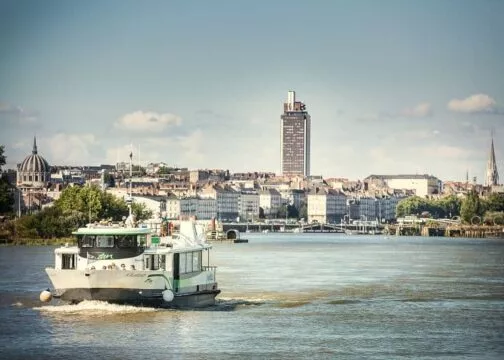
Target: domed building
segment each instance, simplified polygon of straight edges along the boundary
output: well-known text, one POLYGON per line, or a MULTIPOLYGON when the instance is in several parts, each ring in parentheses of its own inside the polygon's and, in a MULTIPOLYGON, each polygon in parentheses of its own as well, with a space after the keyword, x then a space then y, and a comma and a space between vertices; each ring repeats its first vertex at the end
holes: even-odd
POLYGON ((34 138, 32 154, 26 157, 22 163, 18 166, 17 177, 17 183, 19 188, 44 188, 51 179, 51 168, 49 164, 42 156, 38 154, 35 136, 34 138))

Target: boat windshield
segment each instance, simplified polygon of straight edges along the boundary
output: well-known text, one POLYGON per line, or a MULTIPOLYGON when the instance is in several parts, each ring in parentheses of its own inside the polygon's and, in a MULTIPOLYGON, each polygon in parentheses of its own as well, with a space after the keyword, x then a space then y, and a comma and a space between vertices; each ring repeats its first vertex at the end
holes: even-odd
POLYGON ((114 246, 114 236, 110 235, 98 235, 95 240, 96 242, 96 247, 103 248, 109 248, 114 246))
POLYGON ((97 259, 116 259, 127 258, 137 256, 144 252, 144 246, 142 242, 144 235, 134 234, 82 234, 77 236, 77 241, 79 249, 79 256, 86 258, 97 259))
POLYGON ((117 242, 117 246, 120 248, 127 248, 136 247, 137 245, 136 236, 130 235, 123 235, 119 236, 116 236, 117 242))
POLYGON ((137 235, 79 235, 77 238, 79 248, 111 248, 115 247, 120 248, 136 248, 138 243, 137 240, 137 235))

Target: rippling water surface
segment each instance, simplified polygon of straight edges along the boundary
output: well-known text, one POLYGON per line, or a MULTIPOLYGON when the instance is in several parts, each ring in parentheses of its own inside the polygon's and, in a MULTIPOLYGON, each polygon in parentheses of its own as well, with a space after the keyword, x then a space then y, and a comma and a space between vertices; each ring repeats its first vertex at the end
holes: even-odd
POLYGON ((215 244, 212 256, 218 267, 218 281, 222 291, 215 306, 202 310, 165 310, 113 305, 101 302, 84 302, 75 306, 62 303, 40 304, 38 298, 40 291, 50 286, 43 267, 53 264, 53 247, 0 247, 0 358, 4 359, 228 359, 243 358, 266 359, 363 359, 500 359, 504 358, 504 240, 490 240, 369 236, 365 237, 328 234, 246 234, 249 244, 215 244))

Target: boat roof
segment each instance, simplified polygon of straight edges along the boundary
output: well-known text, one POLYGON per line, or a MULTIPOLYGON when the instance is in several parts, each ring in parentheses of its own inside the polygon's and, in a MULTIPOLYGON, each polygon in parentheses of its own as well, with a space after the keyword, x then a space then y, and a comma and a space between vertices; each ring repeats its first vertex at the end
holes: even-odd
POLYGON ((71 234, 76 235, 146 235, 151 233, 151 229, 147 228, 137 228, 115 227, 87 227, 85 228, 80 228, 76 231, 71 234))

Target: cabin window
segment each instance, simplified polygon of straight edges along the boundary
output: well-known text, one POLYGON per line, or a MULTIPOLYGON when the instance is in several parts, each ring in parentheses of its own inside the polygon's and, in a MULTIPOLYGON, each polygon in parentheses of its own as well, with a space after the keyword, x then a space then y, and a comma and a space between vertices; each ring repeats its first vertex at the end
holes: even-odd
POLYGON ((202 253, 200 252, 193 252, 192 255, 192 263, 193 261, 192 270, 193 272, 197 271, 201 271, 202 257, 202 253))
POLYGON ((159 258, 159 264, 158 269, 160 269, 164 270, 166 267, 166 255, 160 255, 159 258))
POLYGON ((119 248, 129 248, 136 247, 136 240, 135 236, 129 235, 123 235, 121 236, 117 236, 117 244, 119 248))
POLYGON ((181 253, 179 255, 179 273, 181 274, 194 272, 201 271, 202 259, 202 255, 201 250, 197 252, 193 252, 181 253))
POLYGON ((146 255, 144 258, 144 266, 146 270, 156 270, 160 269, 164 270, 165 267, 166 257, 165 255, 146 255))
POLYGON ((181 274, 186 273, 186 253, 180 253, 179 256, 179 269, 180 269, 179 273, 181 274))
MULTIPOLYGON (((181 255, 182 256, 184 256, 185 254, 186 260, 186 267, 184 272, 187 273, 193 272, 192 265, 193 265, 192 256, 193 253, 189 252, 181 255)), ((182 269, 181 270, 182 272, 182 269)))
POLYGON ((112 248, 114 245, 114 237, 110 235, 100 235, 96 236, 96 247, 101 248, 112 248))
POLYGON ((138 242, 139 246, 145 246, 146 242, 146 235, 138 235, 138 242))

